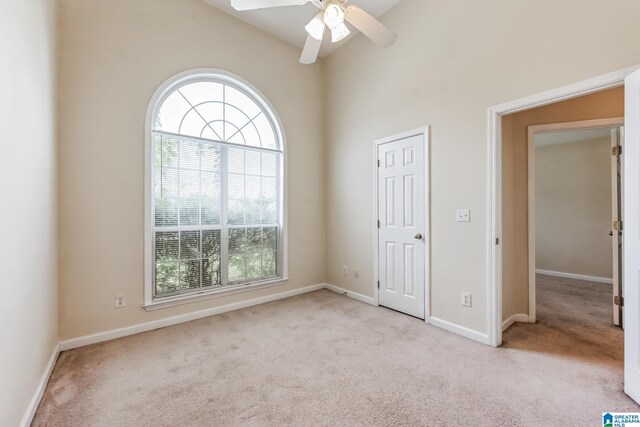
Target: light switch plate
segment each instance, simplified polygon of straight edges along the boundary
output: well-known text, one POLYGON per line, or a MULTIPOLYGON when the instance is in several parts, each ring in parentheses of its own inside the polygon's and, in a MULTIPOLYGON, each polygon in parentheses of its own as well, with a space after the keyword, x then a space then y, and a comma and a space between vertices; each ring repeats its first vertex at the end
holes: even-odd
POLYGON ((459 222, 470 222, 470 210, 468 209, 458 209, 456 213, 456 221, 459 222))

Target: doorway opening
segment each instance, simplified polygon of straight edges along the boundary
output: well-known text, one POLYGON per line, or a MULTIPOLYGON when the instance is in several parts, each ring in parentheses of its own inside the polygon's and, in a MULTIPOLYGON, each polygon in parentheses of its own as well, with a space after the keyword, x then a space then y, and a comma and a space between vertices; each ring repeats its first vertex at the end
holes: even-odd
POLYGON ((554 361, 553 365, 565 363, 564 372, 579 372, 595 385, 600 384, 605 377, 617 382, 621 392, 624 373, 624 332, 620 327, 622 306, 615 304, 621 302, 622 230, 616 230, 616 224, 622 224, 623 164, 624 87, 607 90, 502 117, 503 189, 502 195, 503 241, 503 347, 542 354, 554 361), (584 372, 586 366, 594 367, 594 371, 584 372))
MULTIPOLYGON (((487 269, 488 295, 487 302, 488 342, 495 347, 502 345, 503 298, 507 297, 503 292, 504 284, 509 277, 504 277, 503 266, 516 264, 503 259, 518 253, 508 249, 508 239, 503 240, 504 235, 510 232, 510 224, 504 213, 504 207, 528 208, 527 203, 513 203, 503 200, 507 187, 518 180, 511 181, 504 176, 510 171, 518 170, 517 166, 504 167, 507 163, 503 162, 505 129, 502 123, 509 115, 541 107, 550 107, 562 101, 568 101, 585 96, 595 96, 607 90, 619 88, 623 96, 624 114, 624 141, 622 153, 623 163, 621 194, 624 218, 628 220, 622 227, 622 281, 624 300, 623 320, 624 360, 615 361, 617 372, 610 378, 616 378, 624 372, 624 392, 640 403, 640 341, 638 337, 638 320, 640 316, 640 289, 638 285, 640 270, 640 217, 640 120, 640 66, 625 69, 573 84, 492 107, 488 111, 488 170, 489 174, 488 191, 489 203, 487 217, 487 269)), ((581 117, 557 120, 557 122, 589 120, 581 117)), ((566 348, 560 350, 557 354, 566 357, 566 348)), ((524 282, 528 289, 528 267, 524 282)), ((528 191, 521 191, 527 199, 528 191)), ((522 138, 527 138, 527 133, 523 132, 522 138)), ((528 245, 525 232, 524 242, 528 245)))
MULTIPOLYGON (((618 253, 612 254, 612 238, 608 234, 619 215, 619 208, 613 218, 613 178, 611 170, 612 138, 615 131, 615 148, 620 144, 620 127, 624 122, 624 86, 604 90, 503 116, 501 121, 502 141, 502 190, 501 194, 502 256, 501 274, 502 282, 501 329, 506 330, 516 322, 536 323, 538 308, 543 308, 549 316, 542 323, 557 321, 556 329, 580 324, 585 307, 593 305, 585 295, 583 301, 576 297, 580 290, 585 291, 594 282, 613 282, 613 256, 619 262, 618 253), (586 286, 573 288, 575 280, 582 280, 586 286), (539 281, 545 294, 537 295, 539 281), (546 306, 538 307, 538 300, 546 302, 546 306), (569 296, 563 297, 568 292, 575 297, 574 303, 569 296), (561 310, 562 316, 550 316, 561 310)), ((611 286, 603 291, 601 286, 592 289, 596 306, 609 310, 609 315, 600 321, 613 323, 611 286)), ((616 177, 616 196, 620 193, 616 177)), ((583 330, 587 342, 589 334, 583 330)))
MULTIPOLYGON (((545 308, 558 302, 567 291, 576 297, 575 305, 562 310, 577 308, 575 320, 579 321, 587 306, 594 310, 591 316, 606 326, 609 320, 615 326, 622 325, 622 219, 623 117, 529 126, 527 142, 528 172, 528 242, 529 301, 528 322, 535 323, 537 318, 537 300, 546 301, 545 308), (539 281, 546 292, 542 295, 536 295, 539 281)), ((611 91, 603 94, 611 100, 610 113, 623 109, 623 99, 615 100, 623 95, 611 91)), ((511 321, 507 320, 503 328, 510 326, 511 321)))

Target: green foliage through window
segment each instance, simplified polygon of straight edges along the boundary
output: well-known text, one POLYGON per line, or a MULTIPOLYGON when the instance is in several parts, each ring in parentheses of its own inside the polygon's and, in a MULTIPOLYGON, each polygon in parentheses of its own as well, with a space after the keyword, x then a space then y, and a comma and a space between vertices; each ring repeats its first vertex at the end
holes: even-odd
POLYGON ((160 297, 276 278, 279 274, 278 238, 279 234, 278 185, 279 153, 231 148, 224 145, 154 133, 154 260, 154 296, 160 297), (223 261, 223 253, 228 255, 223 261))
POLYGON ((262 281, 280 277, 280 258, 282 167, 281 136, 274 115, 254 89, 223 73, 208 76, 195 75, 163 96, 152 125, 152 190, 153 216, 152 220, 153 246, 153 298, 159 298, 262 281))

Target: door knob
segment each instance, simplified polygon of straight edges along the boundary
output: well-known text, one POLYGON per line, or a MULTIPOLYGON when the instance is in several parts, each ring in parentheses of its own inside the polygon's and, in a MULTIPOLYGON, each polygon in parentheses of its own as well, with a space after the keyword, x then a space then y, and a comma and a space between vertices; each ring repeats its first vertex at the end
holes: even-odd
POLYGON ((416 238, 414 239, 421 240, 422 240, 423 236, 421 233, 416 234, 414 237, 416 238))

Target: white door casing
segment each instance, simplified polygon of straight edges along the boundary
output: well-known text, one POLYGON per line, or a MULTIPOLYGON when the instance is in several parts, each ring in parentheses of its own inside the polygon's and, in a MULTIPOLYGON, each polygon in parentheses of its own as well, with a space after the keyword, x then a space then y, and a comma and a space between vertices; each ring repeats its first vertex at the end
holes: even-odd
POLYGON ((623 233, 623 275, 622 282, 625 307, 623 311, 624 339, 625 348, 624 355, 624 390, 635 402, 640 402, 640 353, 639 349, 640 337, 639 324, 640 298, 639 289, 640 267, 640 95, 640 71, 636 71, 625 78, 625 141, 622 155, 624 164, 623 173, 624 190, 623 233))
POLYGON ((613 292, 614 300, 611 302, 613 306, 613 324, 621 327, 621 322, 622 306, 616 303, 616 297, 621 297, 621 268, 622 264, 621 260, 622 248, 622 231, 617 228, 615 224, 622 220, 621 210, 622 156, 617 153, 621 146, 622 128, 611 129, 611 146, 612 150, 611 161, 611 170, 612 182, 611 186, 612 192, 612 219, 611 232, 612 242, 613 292))
POLYGON ((379 284, 378 299, 380 305, 423 319, 426 317, 426 277, 426 256, 428 252, 429 233, 426 212, 427 193, 426 188, 426 132, 407 134, 377 142, 378 177, 377 182, 378 218, 379 222, 378 237, 378 280, 379 284))
MULTIPOLYGON (((605 90, 624 85, 626 78, 640 70, 640 65, 637 65, 543 92, 490 107, 487 111, 487 191, 486 256, 487 306, 487 318, 488 330, 486 336, 479 336, 473 339, 498 348, 502 343, 502 246, 501 242, 502 236, 502 136, 501 129, 503 116, 605 90)), ((623 192, 623 203, 628 192, 625 188, 623 192)), ((623 255, 623 272, 627 269, 624 265, 625 259, 623 255)), ((625 169, 631 167, 625 162, 625 169)), ((625 161, 630 157, 624 155, 625 161)), ((636 163, 632 168, 638 168, 636 163)), ((628 176, 628 170, 623 176, 628 176)), ((623 213, 623 219, 628 206, 623 213)))

